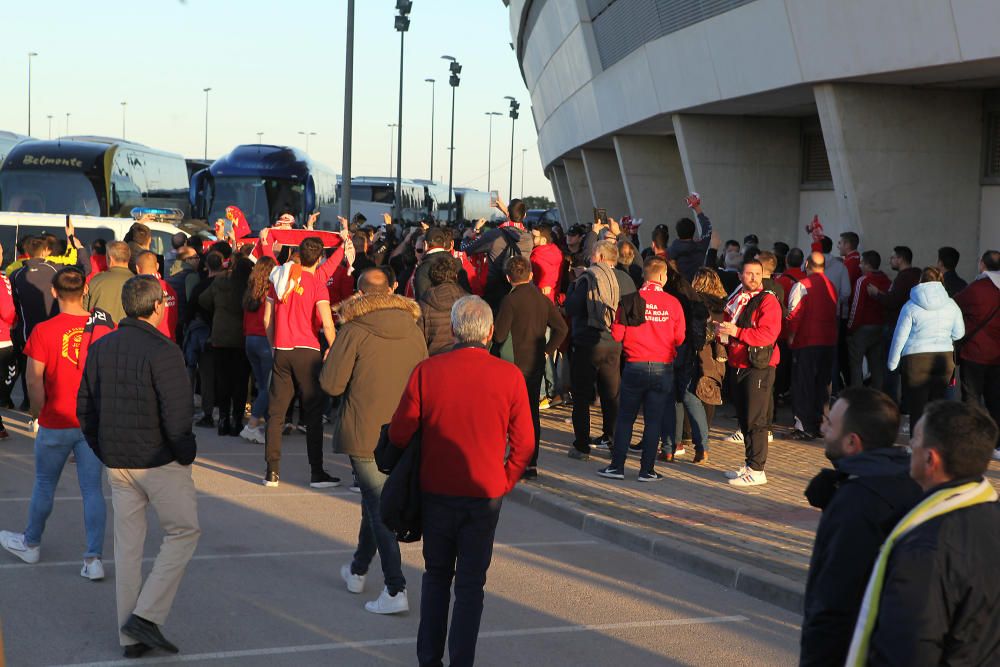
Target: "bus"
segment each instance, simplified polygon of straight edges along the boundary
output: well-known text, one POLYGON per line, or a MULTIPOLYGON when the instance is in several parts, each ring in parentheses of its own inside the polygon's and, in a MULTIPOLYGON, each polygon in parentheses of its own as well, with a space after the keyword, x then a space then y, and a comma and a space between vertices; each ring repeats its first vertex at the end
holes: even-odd
POLYGON ((212 163, 210 167, 197 172, 191 177, 190 202, 193 216, 207 221, 210 227, 216 219, 224 219, 226 207, 232 205, 239 207, 245 215, 254 234, 271 225, 285 211, 291 212, 299 223, 305 223, 310 213, 320 211, 320 217, 316 224, 317 229, 333 230, 338 228, 337 215, 337 174, 309 158, 305 153, 294 147, 258 144, 238 146, 212 163))
POLYGON ((477 190, 472 188, 455 188, 456 219, 460 225, 483 219, 491 221, 504 217, 498 209, 491 207, 491 193, 477 190))
POLYGON ((14 146, 23 141, 30 139, 30 137, 7 131, 0 131, 0 164, 1 166, 7 155, 14 146))
MULTIPOLYGON (((351 217, 359 213, 374 222, 382 220, 384 213, 396 217, 394 209, 396 183, 395 179, 380 177, 358 177, 351 180, 351 217)), ((402 195, 402 219, 407 223, 416 223, 427 218, 429 213, 426 190, 420 182, 409 179, 401 179, 402 195)))
POLYGON ((0 210, 14 212, 72 214, 103 217, 130 217, 132 209, 138 207, 171 208, 181 209, 187 217, 189 211, 187 170, 183 156, 150 148, 141 144, 113 138, 74 136, 51 140, 25 140, 13 147, 0 168, 0 210))

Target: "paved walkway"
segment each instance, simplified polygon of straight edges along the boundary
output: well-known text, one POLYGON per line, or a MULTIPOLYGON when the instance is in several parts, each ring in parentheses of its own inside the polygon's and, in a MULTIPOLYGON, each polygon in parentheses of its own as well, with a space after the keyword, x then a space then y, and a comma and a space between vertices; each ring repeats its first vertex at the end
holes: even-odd
MULTIPOLYGON (((568 406, 542 412, 542 452, 540 456, 540 477, 531 485, 592 512, 627 523, 654 537, 667 537, 761 569, 804 587, 814 536, 821 512, 809 506, 802 492, 811 478, 823 467, 829 467, 821 441, 801 442, 786 439, 789 429, 777 428, 769 450, 767 467, 768 485, 738 489, 728 485, 723 472, 739 467, 744 461, 744 445, 721 442, 737 428, 733 410, 725 406, 718 411, 711 432, 709 463, 692 465, 693 449, 673 464, 657 463, 657 470, 667 478, 657 483, 637 483, 638 455, 630 452, 624 481, 607 480, 597 476, 596 471, 608 463, 609 452, 594 448, 589 462, 574 461, 565 456, 573 440, 568 406)), ((991 463, 989 478, 1000 490, 1000 464, 991 463)), ((592 428, 595 435, 601 423, 599 410, 592 410, 592 428)), ((633 434, 633 443, 638 443, 642 428, 638 424, 633 434)), ((779 421, 786 415, 779 411, 779 421)))

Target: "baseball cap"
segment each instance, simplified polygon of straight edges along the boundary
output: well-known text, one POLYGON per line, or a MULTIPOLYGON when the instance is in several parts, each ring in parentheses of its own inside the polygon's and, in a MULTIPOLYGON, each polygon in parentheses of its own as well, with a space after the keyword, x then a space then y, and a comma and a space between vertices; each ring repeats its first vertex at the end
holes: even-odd
POLYGON ((759 241, 757 235, 753 234, 748 234, 750 235, 745 236, 743 240, 744 244, 754 245, 758 245, 759 241))
POLYGON ((587 232, 587 227, 581 224, 574 224, 567 230, 566 235, 568 236, 572 235, 579 236, 585 235, 587 232))

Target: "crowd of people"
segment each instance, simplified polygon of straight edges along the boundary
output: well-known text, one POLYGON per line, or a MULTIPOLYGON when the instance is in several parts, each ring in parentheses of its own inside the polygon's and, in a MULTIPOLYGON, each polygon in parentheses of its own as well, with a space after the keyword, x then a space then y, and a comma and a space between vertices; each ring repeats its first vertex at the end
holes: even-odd
MULTIPOLYGON (((87 544, 81 576, 101 580, 105 516, 100 477, 106 467, 115 511, 116 590, 121 642, 128 657, 177 648, 159 633, 200 533, 190 465, 196 456, 195 427, 264 445, 263 485, 280 486, 283 438, 304 433, 313 489, 340 485, 324 468, 323 423, 332 424, 334 452, 348 455, 362 509, 358 549, 340 573, 349 592, 362 593, 374 554, 380 555, 384 587, 367 611, 391 615, 410 609, 397 540, 381 519, 380 496, 388 475, 374 461, 380 434, 400 450, 420 441, 424 559, 418 656, 421 664, 440 664, 447 644, 453 665, 472 664, 501 499, 520 481, 539 477, 540 411, 572 405, 570 459, 588 461, 595 448, 608 450, 611 462, 595 472, 605 479, 625 480, 630 450, 638 452, 638 483, 664 479, 656 464, 672 464, 692 450, 691 463, 707 464, 713 415, 726 401, 734 407, 740 428, 724 439, 745 446, 744 464, 724 474, 731 487, 764 486, 769 443, 780 426, 796 441, 822 439, 835 470, 822 472, 810 487, 810 502, 824 510, 808 590, 802 662, 828 665, 831 644, 863 661, 902 640, 883 618, 914 613, 900 553, 920 554, 908 535, 927 531, 932 518, 957 509, 942 490, 953 489, 970 505, 989 501, 990 484, 981 480, 990 457, 1000 458, 996 425, 1000 414, 1000 251, 985 252, 971 284, 957 276, 958 251, 941 247, 936 265, 918 268, 908 246, 895 246, 889 259, 894 280, 881 271, 882 255, 850 231, 833 240, 818 233, 808 251, 779 241, 766 250, 754 234, 723 244, 694 192, 686 200, 694 215, 653 229, 643 249, 639 222, 596 215, 592 224, 526 224, 524 201, 498 202, 504 221, 456 226, 340 218, 340 232, 314 232, 312 217, 299 230, 287 212, 252 239, 240 211, 230 206, 211 243, 179 232, 164 257, 150 251, 151 230, 138 221, 125 239, 83 245, 73 234, 24 238, 0 288, 0 364, 8 367, 0 404, 12 409, 11 391, 22 377, 25 409, 36 423, 36 477, 26 530, 0 533, 0 545, 29 564, 36 562, 59 474, 73 454, 83 493, 87 544), (150 576, 140 578, 146 507, 151 502, 167 535, 150 576), (790 404, 794 422, 777 425, 775 408, 790 404), (894 446, 901 421, 914 456, 894 446), (858 516, 868 513, 867 538, 855 540, 858 516), (873 569, 884 594, 864 588, 873 569), (591 423, 594 401, 600 401, 600 426, 591 423), (631 442, 641 415, 642 437, 631 442), (447 627, 453 582, 454 611, 447 627)), ((950 562, 936 576, 951 576, 950 562)))

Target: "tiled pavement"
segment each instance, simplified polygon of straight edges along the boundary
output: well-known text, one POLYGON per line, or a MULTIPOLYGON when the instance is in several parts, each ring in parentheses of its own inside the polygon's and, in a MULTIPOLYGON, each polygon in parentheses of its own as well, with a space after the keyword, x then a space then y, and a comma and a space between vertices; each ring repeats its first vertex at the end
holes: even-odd
MULTIPOLYGON (((712 429, 708 464, 692 464, 693 448, 673 464, 657 463, 657 470, 667 478, 657 483, 637 483, 638 456, 630 452, 624 482, 599 478, 595 472, 608 463, 608 452, 594 448, 589 462, 574 461, 565 456, 572 440, 572 428, 569 422, 570 408, 564 407, 542 412, 542 452, 540 456, 540 477, 529 485, 593 513, 626 523, 651 537, 665 537, 737 561, 790 580, 796 587, 804 585, 819 511, 809 506, 802 493, 809 481, 822 467, 829 467, 821 441, 801 442, 786 439, 789 429, 778 427, 769 449, 767 467, 768 485, 747 488, 729 487, 723 473, 743 464, 744 445, 721 442, 737 427, 731 407, 719 408, 712 429)), ((989 478, 1000 490, 1000 464, 991 463, 989 478)), ((601 423, 599 410, 592 411, 592 428, 595 436, 601 423)), ((637 424, 632 443, 637 443, 641 434, 641 424, 637 424)), ((787 415, 779 409, 778 422, 787 415)))

